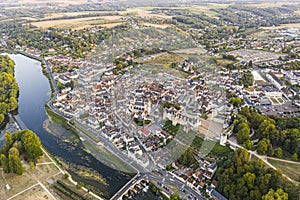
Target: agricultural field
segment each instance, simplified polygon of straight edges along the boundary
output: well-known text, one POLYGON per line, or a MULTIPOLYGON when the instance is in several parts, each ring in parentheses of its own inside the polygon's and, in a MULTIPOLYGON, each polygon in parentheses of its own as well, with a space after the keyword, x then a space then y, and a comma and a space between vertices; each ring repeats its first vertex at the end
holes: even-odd
MULTIPOLYGON (((91 26, 100 25, 107 27, 113 27, 122 23, 121 20, 108 20, 101 16, 102 17, 93 17, 81 18, 69 19, 49 20, 36 22, 32 22, 32 25, 36 26, 40 28, 47 28, 51 27, 69 29, 81 29, 86 28, 91 26)), ((117 16, 105 16, 111 18, 117 16)))
POLYGON ((247 3, 244 5, 248 6, 260 8, 278 7, 284 5, 296 5, 299 3, 295 2, 268 2, 264 3, 247 3))
POLYGON ((217 10, 218 9, 225 8, 231 5, 234 5, 232 4, 220 4, 214 3, 210 3, 207 5, 200 6, 196 5, 198 6, 193 6, 183 7, 183 8, 195 13, 204 13, 209 16, 214 17, 218 15, 219 14, 211 9, 213 9, 217 10))
POLYGON ((300 28, 300 23, 293 23, 291 24, 282 24, 279 26, 264 27, 261 28, 264 30, 275 30, 279 29, 292 28, 300 28))

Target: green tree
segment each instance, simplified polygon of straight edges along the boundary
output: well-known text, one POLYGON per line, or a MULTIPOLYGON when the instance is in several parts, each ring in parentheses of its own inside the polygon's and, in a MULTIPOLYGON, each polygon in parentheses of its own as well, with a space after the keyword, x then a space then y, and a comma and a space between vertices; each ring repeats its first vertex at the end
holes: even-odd
POLYGON ((174 192, 176 193, 171 194, 169 200, 181 200, 180 196, 179 196, 178 192, 174 192))
POLYGON ((264 138, 260 141, 259 141, 257 149, 257 152, 261 155, 263 155, 267 153, 270 141, 267 139, 264 138))
POLYGON ((292 156, 292 160, 294 161, 298 161, 298 154, 296 153, 295 152, 292 156))
POLYGON ((230 103, 235 107, 239 107, 243 102, 243 100, 241 98, 237 97, 231 97, 229 100, 230 103))
POLYGON ((4 154, 0 154, 0 163, 2 167, 4 172, 7 173, 9 172, 8 160, 6 156, 4 154))
POLYGON ((249 150, 251 150, 253 146, 253 142, 249 139, 250 140, 246 140, 243 144, 243 148, 244 147, 249 150))
POLYGON ((244 122, 246 123, 240 123, 237 128, 238 130, 237 136, 237 140, 239 144, 243 144, 245 141, 250 140, 250 128, 248 124, 249 123, 244 122))
POLYGON ((15 97, 11 97, 10 100, 10 105, 9 106, 11 111, 13 111, 17 109, 18 107, 18 103, 15 97))
POLYGON ((11 173, 15 173, 19 175, 20 175, 25 171, 24 167, 23 167, 19 157, 18 156, 10 155, 9 153, 8 160, 9 170, 11 173))
POLYGON ((20 154, 18 149, 14 147, 12 147, 11 149, 10 147, 9 153, 8 151, 9 155, 13 155, 14 156, 19 157, 20 154))
POLYGON ((279 146, 279 148, 277 148, 276 153, 276 157, 281 158, 282 156, 282 150, 279 146))
POLYGON ((268 193, 266 195, 262 196, 262 200, 288 200, 288 195, 285 191, 284 193, 284 190, 280 188, 275 191, 272 189, 270 189, 268 193))
POLYGON ((4 115, 5 114, 0 113, 0 126, 3 122, 5 118, 4 115))
POLYGON ((23 134, 21 140, 22 138, 22 143, 24 147, 24 148, 28 155, 36 161, 38 160, 40 156, 42 156, 43 152, 42 154, 41 144, 40 140, 35 133, 30 130, 26 130, 23 134))
POLYGON ((6 135, 5 136, 6 140, 6 144, 9 148, 13 143, 13 141, 11 133, 8 131, 6 131, 6 135))
POLYGON ((29 163, 30 168, 33 169, 35 168, 35 163, 31 161, 29 163))
POLYGON ((197 162, 195 158, 194 157, 193 150, 190 146, 185 152, 178 160, 180 163, 188 167, 189 167, 195 163, 197 162))
POLYGON ((247 187, 250 189, 254 188, 255 184, 256 175, 254 173, 246 172, 248 173, 244 174, 243 178, 247 184, 247 187))

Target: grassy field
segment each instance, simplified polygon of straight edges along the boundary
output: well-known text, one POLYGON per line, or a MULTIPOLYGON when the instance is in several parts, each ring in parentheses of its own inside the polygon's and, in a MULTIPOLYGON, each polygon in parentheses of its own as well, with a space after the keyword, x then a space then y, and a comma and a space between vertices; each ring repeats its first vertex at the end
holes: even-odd
POLYGON ((247 4, 246 2, 245 6, 248 6, 262 8, 275 7, 279 7, 283 5, 296 5, 299 3, 295 2, 277 2, 279 1, 275 2, 274 0, 274 2, 258 3, 249 3, 247 4))
POLYGON ((225 66, 229 64, 233 64, 237 61, 233 61, 226 59, 224 59, 220 57, 214 59, 216 63, 217 66, 225 66))
POLYGON ((93 144, 92 144, 87 140, 86 140, 82 142, 87 150, 97 159, 99 160, 106 165, 114 169, 129 173, 136 173, 136 171, 130 166, 126 163, 125 163, 116 156, 101 146, 96 146, 93 144))
POLYGON ((129 14, 138 16, 143 17, 156 17, 161 18, 170 19, 173 17, 171 16, 155 14, 152 14, 151 11, 153 8, 157 8, 155 7, 138 7, 136 8, 130 8, 125 11, 121 11, 119 12, 121 15, 125 15, 129 14))
POLYGON ((151 59, 141 62, 141 64, 159 64, 163 65, 170 64, 175 62, 179 62, 183 60, 184 60, 184 56, 183 58, 181 55, 173 53, 159 53, 161 54, 157 54, 151 59))
POLYGON ((280 169, 284 174, 288 176, 292 179, 296 181, 300 182, 300 162, 297 164, 285 162, 271 159, 268 159, 268 163, 269 162, 278 169, 280 169))
POLYGON ((188 10, 192 12, 199 13, 205 13, 206 15, 213 16, 217 16, 218 14, 217 12, 210 10, 213 9, 218 9, 225 8, 233 4, 221 4, 213 3, 209 3, 209 4, 205 6, 206 5, 200 6, 195 6, 183 7, 183 8, 188 10))
MULTIPOLYGON (((220 145, 217 141, 217 143, 213 141, 206 141, 206 146, 209 146, 213 145, 211 152, 209 152, 208 156, 210 157, 217 158, 221 158, 226 157, 234 150, 231 150, 229 146, 224 146, 220 145), (211 142, 211 145, 210 144, 211 142)), ((203 150, 203 144, 204 140, 201 137, 197 136, 196 136, 191 146, 195 149, 196 152, 200 152, 198 151, 203 150)))
POLYGON ((32 22, 32 25, 42 28, 47 28, 51 27, 60 28, 68 28, 77 29, 84 28, 88 26, 102 25, 105 26, 112 26, 112 24, 123 22, 119 19, 122 17, 118 16, 101 16, 99 17, 88 17, 84 18, 66 19, 51 19, 44 21, 42 21, 32 22))
POLYGON ((279 26, 266 27, 262 27, 262 29, 267 30, 274 30, 278 29, 291 28, 300 28, 300 23, 294 23, 290 24, 282 24, 279 26))
POLYGON ((2 173, 0 186, 0 193, 1 199, 8 199, 13 196, 16 195, 13 199, 40 199, 40 197, 44 197, 41 199, 52 199, 50 195, 41 187, 42 183, 48 190, 51 185, 46 181, 53 179, 61 178, 62 174, 60 172, 51 161, 48 157, 44 155, 40 160, 35 168, 33 169, 30 168, 25 171, 23 175, 6 174, 2 173), (8 191, 5 187, 5 183, 11 187, 8 191), (41 184, 38 184, 38 181, 40 181, 41 184))

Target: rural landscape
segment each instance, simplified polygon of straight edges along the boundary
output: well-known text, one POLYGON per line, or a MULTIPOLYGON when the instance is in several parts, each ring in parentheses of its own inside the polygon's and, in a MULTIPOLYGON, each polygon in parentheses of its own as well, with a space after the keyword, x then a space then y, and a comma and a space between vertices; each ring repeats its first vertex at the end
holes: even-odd
POLYGON ((300 1, 245 0, 241 1, 145 0, 1 0, 0 16, 0 199, 13 200, 17 199, 42 200, 128 199, 147 200, 157 199, 170 200, 192 199, 237 200, 300 200, 300 1))

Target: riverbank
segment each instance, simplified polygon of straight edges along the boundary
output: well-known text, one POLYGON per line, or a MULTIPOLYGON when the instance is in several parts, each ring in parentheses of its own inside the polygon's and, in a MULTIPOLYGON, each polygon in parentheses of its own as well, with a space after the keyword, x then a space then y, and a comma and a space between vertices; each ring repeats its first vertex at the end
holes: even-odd
MULTIPOLYGON (((42 143, 56 159, 57 158, 68 165, 78 166, 83 169, 86 168, 93 169, 103 177, 107 183, 106 185, 90 180, 91 177, 84 178, 74 177, 77 181, 84 182, 86 186, 91 186, 97 190, 96 192, 103 195, 108 198, 112 195, 127 182, 131 179, 132 175, 126 174, 105 165, 90 154, 84 147, 78 138, 73 141, 65 141, 48 131, 44 127, 45 122, 49 121, 46 111, 45 106, 51 97, 51 88, 49 83, 49 79, 46 78, 41 69, 41 63, 19 54, 10 54, 16 64, 15 77, 20 87, 19 108, 19 117, 23 120, 27 127, 37 133, 37 134, 41 139, 42 143)), ((62 127, 63 131, 69 131, 62 127)), ((69 137, 75 137, 69 134, 69 137)), ((64 120, 66 123, 68 120, 64 120)))

